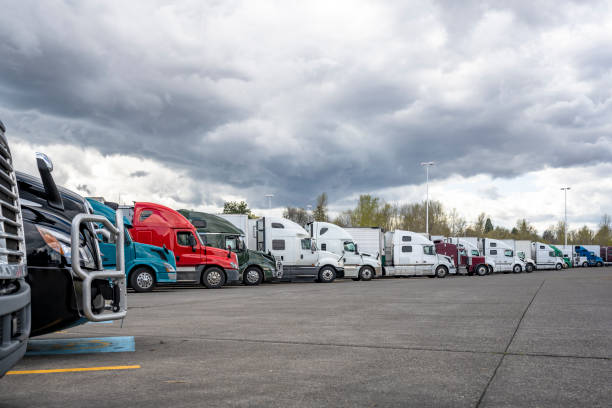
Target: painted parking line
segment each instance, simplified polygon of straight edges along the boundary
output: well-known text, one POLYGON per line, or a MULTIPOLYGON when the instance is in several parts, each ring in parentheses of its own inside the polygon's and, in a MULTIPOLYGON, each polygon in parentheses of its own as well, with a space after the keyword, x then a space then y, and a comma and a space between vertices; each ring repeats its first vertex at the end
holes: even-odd
POLYGON ((41 355, 76 354, 102 353, 119 352, 135 352, 135 341, 133 336, 125 336, 123 337, 78 338, 60 339, 45 339, 41 340, 35 339, 28 341, 28 346, 26 355, 30 356, 41 355))
POLYGON ((138 369, 142 367, 139 365, 127 365, 125 366, 109 366, 97 367, 75 368, 58 369, 36 370, 10 371, 5 374, 8 375, 15 375, 38 374, 63 373, 76 372, 106 371, 111 370, 123 370, 138 369))

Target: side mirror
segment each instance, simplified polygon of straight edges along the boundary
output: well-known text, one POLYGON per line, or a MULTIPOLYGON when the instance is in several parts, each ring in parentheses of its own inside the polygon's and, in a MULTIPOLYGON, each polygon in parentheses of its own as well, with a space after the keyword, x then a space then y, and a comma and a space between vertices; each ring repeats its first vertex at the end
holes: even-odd
POLYGON ((227 248, 228 253, 227 258, 231 258, 232 249, 230 245, 228 245, 227 248))
POLYGON ((193 252, 195 252, 196 251, 197 243, 193 235, 190 235, 189 239, 189 243, 191 247, 193 252))
POLYGON ((354 244, 355 250, 355 254, 358 255, 359 255, 358 245, 356 244, 354 244))
POLYGON ((37 152, 36 157, 37 165, 45 191, 47 198, 47 200, 50 206, 63 211, 64 209, 63 201, 56 184, 51 174, 53 170, 53 164, 49 157, 43 153, 37 152))
POLYGON ((165 243, 162 248, 165 253, 168 254, 169 252, 169 251, 166 246, 165 243))

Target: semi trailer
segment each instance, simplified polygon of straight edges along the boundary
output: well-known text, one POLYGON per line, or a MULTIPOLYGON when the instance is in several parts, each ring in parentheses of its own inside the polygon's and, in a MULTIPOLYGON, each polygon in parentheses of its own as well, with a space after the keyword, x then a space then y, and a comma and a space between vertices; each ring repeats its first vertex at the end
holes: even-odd
POLYGON ((236 253, 230 250, 217 248, 205 245, 199 236, 195 227, 180 213, 168 207, 159 204, 144 202, 135 202, 131 212, 132 216, 132 227, 131 232, 135 241, 146 244, 167 248, 174 252, 177 268, 177 282, 186 283, 199 283, 210 289, 220 288, 227 284, 240 283, 239 266, 236 253))
POLYGON ((333 282, 337 277, 344 277, 344 264, 342 256, 328 251, 323 251, 318 248, 316 242, 303 227, 294 222, 287 219, 274 217, 264 217, 257 220, 255 225, 256 239, 256 250, 268 253, 281 261, 283 265, 282 281, 287 281, 307 279, 325 283, 333 282))
MULTIPOLYGON (((125 269, 128 286, 138 292, 151 292, 157 284, 176 283, 176 262, 174 253, 166 248, 135 242, 131 237, 129 230, 132 226, 131 221, 124 217, 125 234, 125 247, 124 251, 125 261, 125 269)), ((102 256, 102 261, 105 268, 110 269, 116 268, 116 244, 109 241, 105 234, 98 234, 99 244, 102 256)), ((92 198, 87 198, 95 214, 103 216, 114 224, 116 217, 116 210, 92 198)))
POLYGON ((495 264, 494 272, 502 272, 506 273, 510 272, 519 273, 526 271, 526 263, 517 256, 511 246, 500 240, 485 238, 480 238, 478 241, 478 248, 486 257, 491 259, 495 264))
POLYGON ((27 274, 25 241, 21 210, 19 202, 16 176, 14 170, 11 152, 5 134, 4 124, 0 120, 0 204, 1 208, 0 227, 0 354, 0 378, 21 359, 25 353, 30 332, 31 316, 31 290, 25 278, 27 274))
POLYGON ((200 237, 204 243, 206 245, 218 248, 230 248, 236 253, 239 264, 239 270, 242 282, 246 285, 257 285, 265 281, 271 281, 282 277, 283 268, 282 261, 276 259, 272 256, 260 251, 256 251, 248 249, 245 242, 245 232, 226 219, 213 214, 181 209, 177 210, 190 221, 195 226, 200 237))
POLYGON ((375 277, 382 275, 382 266, 379 258, 363 251, 355 241, 349 232, 343 228, 331 223, 314 221, 306 225, 306 229, 322 251, 328 251, 341 256, 344 262, 344 277, 359 280, 368 281, 375 277))
POLYGON ((355 244, 358 245, 360 252, 364 252, 369 254, 375 258, 381 260, 381 266, 384 265, 384 231, 378 227, 349 227, 344 228, 353 238, 355 244))
POLYGON ((605 265, 607 265, 612 264, 612 246, 601 246, 600 249, 600 256, 602 259, 605 265))

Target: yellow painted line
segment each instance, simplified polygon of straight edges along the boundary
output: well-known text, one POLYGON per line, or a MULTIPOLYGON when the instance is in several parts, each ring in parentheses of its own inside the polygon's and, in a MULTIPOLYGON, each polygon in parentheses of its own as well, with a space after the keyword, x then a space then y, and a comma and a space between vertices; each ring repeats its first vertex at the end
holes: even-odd
POLYGON ((13 375, 36 374, 63 373, 70 372, 80 372, 97 371, 116 370, 120 370, 137 369, 142 367, 139 365, 132 365, 128 366, 110 366, 98 367, 76 368, 57 369, 37 370, 11 371, 7 372, 6 375, 13 375))

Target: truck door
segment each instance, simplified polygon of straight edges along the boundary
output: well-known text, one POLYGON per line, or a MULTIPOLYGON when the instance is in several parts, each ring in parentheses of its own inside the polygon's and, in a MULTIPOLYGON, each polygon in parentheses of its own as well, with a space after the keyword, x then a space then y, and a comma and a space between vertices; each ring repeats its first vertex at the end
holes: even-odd
POLYGON ((177 281, 183 281, 187 280, 194 281, 196 280, 196 266, 202 263, 199 241, 197 239, 190 230, 176 230, 175 232, 176 244, 173 249, 174 253, 178 257, 177 266, 177 281))
POLYGON ((300 242, 299 254, 300 254, 298 261, 297 259, 297 264, 303 266, 313 266, 317 264, 318 260, 318 253, 313 246, 311 238, 303 238, 300 242))
POLYGON ((421 266, 421 273, 427 275, 433 274, 438 261, 435 249, 433 245, 422 245, 423 252, 423 256, 421 266))
POLYGON ((395 270, 394 274, 399 275, 415 275, 417 272, 416 261, 420 259, 420 255, 416 252, 420 250, 420 246, 416 245, 412 245, 408 242, 401 242, 399 245, 399 253, 397 257, 396 256, 395 270))

